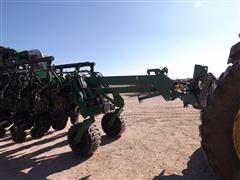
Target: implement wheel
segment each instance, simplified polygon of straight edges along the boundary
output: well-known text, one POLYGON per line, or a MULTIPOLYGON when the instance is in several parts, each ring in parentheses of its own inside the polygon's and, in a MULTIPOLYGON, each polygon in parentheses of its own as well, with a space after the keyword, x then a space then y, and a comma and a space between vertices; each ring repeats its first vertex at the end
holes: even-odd
POLYGON ((35 124, 31 130, 30 133, 33 139, 37 139, 42 138, 45 134, 46 133, 48 132, 51 126, 51 119, 49 114, 47 113, 43 113, 45 114, 36 115, 34 118, 35 124))
POLYGON ((202 147, 205 153, 210 166, 213 172, 219 179, 224 180, 240 180, 240 110, 240 64, 235 64, 229 67, 220 77, 215 87, 212 87, 212 89, 209 93, 207 99, 206 107, 202 110, 201 115, 202 124, 200 127, 200 134, 202 138, 202 147))
POLYGON ((94 124, 90 125, 90 127, 84 131, 79 142, 75 143, 75 138, 78 133, 83 127, 83 125, 81 122, 80 124, 76 124, 72 126, 69 130, 68 135, 68 141, 69 145, 73 152, 80 156, 84 157, 88 157, 92 155, 97 149, 100 145, 101 141, 101 136, 99 131, 95 125, 94 124))
POLYGON ((23 143, 25 141, 26 137, 27 136, 25 131, 18 131, 15 133, 14 134, 12 137, 13 141, 16 143, 23 143))
POLYGON ((52 127, 53 129, 58 131, 62 130, 66 127, 68 119, 68 115, 66 113, 62 112, 58 112, 54 114, 54 118, 52 123, 52 127))
POLYGON ((22 112, 18 113, 15 113, 13 119, 14 119, 14 123, 12 127, 10 129, 11 136, 13 141, 16 143, 23 143, 25 140, 27 135, 25 131, 26 130, 31 128, 32 124, 31 120, 31 116, 29 112, 22 112))
POLYGON ((126 127, 126 125, 124 119, 121 117, 116 117, 116 119, 112 122, 111 123, 111 119, 113 115, 113 113, 107 113, 109 114, 105 114, 102 119, 101 123, 103 131, 105 132, 107 136, 112 137, 117 137, 121 136, 121 135, 124 131, 126 127))
POLYGON ((16 143, 23 143, 25 140, 27 135, 25 131, 20 127, 18 129, 14 129, 16 130, 12 133, 12 140, 16 143))

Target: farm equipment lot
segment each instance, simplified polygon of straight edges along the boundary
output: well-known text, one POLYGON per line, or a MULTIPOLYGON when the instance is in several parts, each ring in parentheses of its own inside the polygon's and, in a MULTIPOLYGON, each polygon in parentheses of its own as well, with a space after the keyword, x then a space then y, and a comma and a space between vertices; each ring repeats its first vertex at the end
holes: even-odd
MULTIPOLYGON (((141 179, 184 180, 212 180, 212 179, 200 148, 200 140, 198 127, 200 123, 199 116, 199 111, 190 107, 186 109, 182 107, 182 102, 178 100, 171 102, 166 102, 160 97, 153 98, 145 101, 139 105, 136 97, 124 97, 126 105, 124 109, 123 116, 127 121, 127 128, 122 137, 116 140, 105 136, 101 129, 102 137, 102 144, 92 157, 85 159, 73 154, 67 142, 67 131, 70 125, 62 131, 56 132, 50 130, 47 135, 38 140, 27 141, 22 144, 15 144, 7 137, 0 140, 0 179, 89 179, 141 179)), ((100 130, 100 115, 96 124, 100 130)))

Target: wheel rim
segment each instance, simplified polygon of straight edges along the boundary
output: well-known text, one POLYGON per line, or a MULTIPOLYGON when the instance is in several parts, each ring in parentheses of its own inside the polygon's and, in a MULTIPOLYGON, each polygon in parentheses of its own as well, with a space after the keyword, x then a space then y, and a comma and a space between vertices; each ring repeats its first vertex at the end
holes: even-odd
POLYGON ((240 161, 240 110, 239 110, 235 118, 233 132, 233 138, 235 149, 239 159, 240 161))

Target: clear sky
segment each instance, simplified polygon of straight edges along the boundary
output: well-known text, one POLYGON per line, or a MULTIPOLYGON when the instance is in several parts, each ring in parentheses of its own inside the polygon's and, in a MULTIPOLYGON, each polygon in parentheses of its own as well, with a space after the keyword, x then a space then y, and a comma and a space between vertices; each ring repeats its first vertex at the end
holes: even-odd
POLYGON ((41 50, 46 54, 55 56, 55 64, 83 61, 93 61, 97 63, 96 70, 106 75, 141 74, 146 74, 147 68, 163 68, 165 65, 169 70, 169 76, 173 78, 192 77, 194 63, 208 65, 210 71, 217 75, 221 72, 225 70, 230 47, 239 40, 238 35, 240 32, 240 0, 212 1, 195 0, 183 1, 160 0, 152 1, 83 1, 77 0, 73 1, 49 0, 26 1, 18 0, 0 0, 0 45, 11 47, 21 50, 37 48, 41 50))

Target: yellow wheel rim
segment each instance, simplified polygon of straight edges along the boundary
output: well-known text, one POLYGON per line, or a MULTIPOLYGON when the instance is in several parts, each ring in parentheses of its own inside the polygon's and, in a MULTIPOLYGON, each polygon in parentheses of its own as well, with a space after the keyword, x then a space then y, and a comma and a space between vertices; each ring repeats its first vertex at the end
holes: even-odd
POLYGON ((233 138, 235 149, 239 159, 240 161, 240 110, 239 110, 235 118, 233 132, 233 138))

